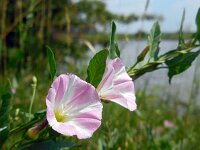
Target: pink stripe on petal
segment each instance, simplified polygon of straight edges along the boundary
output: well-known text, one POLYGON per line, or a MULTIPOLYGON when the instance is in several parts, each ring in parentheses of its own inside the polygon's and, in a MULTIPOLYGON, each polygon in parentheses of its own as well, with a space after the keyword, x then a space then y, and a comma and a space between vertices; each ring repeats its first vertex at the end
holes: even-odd
POLYGON ((78 118, 74 119, 74 122, 76 122, 78 129, 77 127, 78 131, 80 131, 78 135, 77 135, 79 139, 90 138, 96 130, 100 127, 101 121, 96 119, 86 118, 88 119, 81 118, 78 118))
POLYGON ((114 88, 116 91, 120 91, 122 93, 129 93, 130 95, 130 93, 134 94, 134 86, 132 82, 133 81, 125 81, 127 82, 118 83, 118 84, 114 86, 114 88))
POLYGON ((73 119, 73 120, 66 123, 57 123, 56 125, 52 126, 53 129, 62 134, 68 136, 73 136, 75 135, 80 139, 90 138, 93 134, 99 127, 101 123, 101 121, 94 119, 90 119, 90 118, 86 120, 86 119, 79 118, 77 119, 73 119))
POLYGON ((116 74, 118 74, 120 72, 124 73, 123 72, 122 70, 126 69, 125 68, 125 67, 119 58, 115 58, 117 59, 111 60, 109 61, 110 65, 112 65, 115 70, 116 74))
POLYGON ((114 77, 114 69, 110 64, 105 70, 105 72, 103 76, 102 80, 99 84, 97 88, 97 91, 99 91, 103 89, 101 88, 105 89, 110 88, 108 87, 112 84, 112 80, 114 77))
MULTIPOLYGON (((80 108, 89 106, 99 102, 98 99, 99 101, 99 97, 95 90, 96 89, 87 88, 87 90, 82 94, 76 97, 71 104, 72 106, 76 106, 76 108, 74 107, 72 108, 79 109, 80 106, 80 108)), ((73 112, 73 109, 72 110, 73 112)))
POLYGON ((75 127, 76 126, 72 126, 74 125, 68 122, 69 123, 62 123, 58 122, 56 125, 52 126, 53 129, 59 133, 64 135, 69 136, 77 135, 77 131, 75 127))
MULTIPOLYGON (((84 103, 85 105, 85 99, 87 99, 86 101, 88 101, 92 99, 88 97, 90 97, 90 93, 92 95, 93 92, 94 94, 94 90, 96 89, 91 89, 92 87, 88 84, 85 82, 79 81, 75 81, 73 87, 74 87, 73 90, 72 94, 70 95, 70 99, 68 96, 68 101, 66 101, 66 105, 72 106, 76 106, 82 103, 84 103), (89 91, 92 91, 92 93, 91 92, 89 91)), ((97 98, 95 98, 93 102, 99 99, 97 98)))
POLYGON ((80 118, 84 119, 85 117, 85 119, 89 118, 99 120, 103 119, 101 118, 102 116, 102 105, 96 105, 98 106, 94 106, 97 108, 93 108, 89 109, 91 108, 86 108, 79 112, 74 115, 74 118, 80 118))
POLYGON ((56 91, 56 99, 55 97, 56 102, 60 102, 62 98, 63 97, 66 90, 68 88, 67 85, 69 81, 66 75, 61 75, 57 78, 59 79, 59 83, 60 84, 56 83, 57 90, 56 91))
POLYGON ((52 126, 57 122, 55 116, 54 112, 54 108, 50 101, 47 100, 46 102, 47 108, 47 112, 46 116, 47 114, 47 119, 50 125, 51 126, 52 126))
POLYGON ((119 93, 111 94, 113 93, 111 90, 109 94, 109 92, 105 93, 107 94, 103 96, 105 96, 107 100, 114 102, 130 110, 130 111, 134 111, 137 107, 136 102, 135 104, 135 99, 136 99, 134 95, 125 94, 119 93))
POLYGON ((81 78, 77 78, 74 82, 73 86, 74 88, 72 94, 68 100, 67 102, 66 100, 65 106, 70 107, 72 108, 68 111, 72 113, 75 112, 73 111, 78 112, 78 110, 83 110, 81 109, 86 108, 92 105, 99 104, 100 100, 99 101, 99 97, 94 87, 86 82, 82 80, 79 79, 81 78))
POLYGON ((54 103, 54 102, 56 95, 55 89, 51 88, 50 87, 48 94, 46 98, 47 99, 52 102, 54 103))
POLYGON ((73 116, 74 118, 81 117, 86 117, 84 118, 88 117, 89 118, 89 114, 91 115, 90 117, 93 118, 95 118, 101 120, 102 118, 101 119, 102 115, 102 111, 103 105, 102 106, 101 102, 91 103, 87 103, 87 101, 84 105, 84 103, 81 104, 77 107, 73 107, 73 108, 69 110, 70 114, 70 116, 73 116), (88 116, 86 116, 87 114, 88 116))
POLYGON ((128 106, 128 109, 131 111, 133 111, 137 109, 137 104, 135 103, 136 97, 132 95, 128 95, 125 97, 129 100, 127 102, 128 106), (133 103, 133 101, 134 101, 134 102, 133 103))
POLYGON ((121 72, 118 72, 118 76, 116 73, 115 78, 114 80, 116 86, 117 83, 118 84, 130 81, 133 82, 132 80, 127 73, 125 69, 126 68, 124 68, 119 71, 121 72))
POLYGON ((53 127, 53 129, 62 134, 63 134, 67 136, 71 136, 75 135, 80 139, 90 138, 93 134, 99 127, 101 123, 101 121, 99 120, 89 118, 87 119, 77 118, 70 121, 67 123, 60 123, 57 125, 53 127))

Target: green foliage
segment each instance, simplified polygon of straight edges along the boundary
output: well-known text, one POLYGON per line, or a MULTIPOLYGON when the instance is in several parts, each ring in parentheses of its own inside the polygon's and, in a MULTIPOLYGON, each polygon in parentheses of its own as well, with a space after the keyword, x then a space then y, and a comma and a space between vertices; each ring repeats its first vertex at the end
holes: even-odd
POLYGON ((198 39, 200 42, 200 7, 199 9, 196 16, 196 24, 197 28, 196 39, 198 39))
POLYGON ((2 88, 1 90, 2 94, 0 96, 1 96, 0 101, 0 105, 1 103, 0 108, 0 149, 2 145, 5 141, 7 139, 10 127, 9 124, 9 116, 11 104, 10 103, 12 95, 11 93, 10 84, 8 81, 4 87, 0 87, 2 88))
POLYGON ((48 139, 50 140, 43 140, 33 141, 26 144, 25 144, 19 148, 16 149, 19 150, 34 150, 36 149, 41 150, 39 149, 44 150, 59 150, 63 148, 71 148, 76 146, 78 145, 73 144, 75 143, 64 141, 66 140, 54 140, 48 139))
POLYGON ((95 54, 95 55, 90 61, 87 71, 87 77, 86 81, 90 83, 95 87, 97 87, 101 80, 103 76, 105 70, 107 57, 108 55, 108 51, 109 50, 105 49, 95 54))
POLYGON ((200 50, 196 52, 191 52, 180 54, 180 55, 175 57, 170 60, 167 60, 166 63, 169 69, 168 75, 169 77, 169 81, 170 83, 173 76, 181 73, 190 67, 192 63, 199 54, 200 52, 200 50))
MULTIPOLYGON (((128 73, 132 78, 134 80, 138 78, 144 74, 161 68, 169 68, 168 77, 169 75, 169 80, 170 82, 173 76, 181 73, 190 67, 192 63, 199 54, 199 51, 195 52, 191 52, 200 45, 196 44, 196 39, 192 39, 189 43, 185 44, 182 30, 183 28, 183 24, 185 17, 185 9, 183 12, 179 34, 179 43, 177 48, 169 51, 164 54, 160 56, 158 56, 159 50, 159 46, 161 34, 160 29, 158 22, 155 23, 152 28, 148 37, 148 44, 144 50, 139 54, 137 58, 137 62, 131 67, 128 69, 128 73)), ((199 12, 198 12, 196 20, 197 20, 198 16, 199 12)))
POLYGON ((114 21, 113 20, 111 27, 110 43, 109 48, 109 58, 113 59, 117 57, 120 57, 120 53, 117 42, 116 41, 116 25, 114 21))
POLYGON ((186 47, 185 44, 183 34, 183 25, 185 18, 185 9, 184 9, 181 21, 181 24, 179 32, 179 40, 178 47, 181 48, 185 48, 186 47))
POLYGON ((157 60, 159 51, 159 45, 161 37, 161 33, 159 24, 160 23, 156 22, 151 29, 149 36, 148 35, 148 39, 149 53, 148 51, 150 58, 148 59, 150 60, 148 61, 157 60))
POLYGON ((56 71, 57 73, 56 68, 56 63, 53 52, 50 47, 47 46, 48 50, 47 48, 48 59, 50 72, 52 82, 56 76, 56 71))
POLYGON ((147 72, 150 72, 156 69, 159 64, 158 56, 159 50, 159 45, 161 37, 161 33, 159 23, 157 22, 155 22, 152 27, 150 33, 148 37, 148 43, 144 50, 139 54, 137 58, 137 62, 131 67, 128 69, 128 73, 131 77, 132 75, 133 80, 137 79, 140 76, 147 72))

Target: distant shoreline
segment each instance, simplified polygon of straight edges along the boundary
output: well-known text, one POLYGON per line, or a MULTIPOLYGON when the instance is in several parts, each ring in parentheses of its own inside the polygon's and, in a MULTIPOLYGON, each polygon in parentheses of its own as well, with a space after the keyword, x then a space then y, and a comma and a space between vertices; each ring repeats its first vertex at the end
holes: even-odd
MULTIPOLYGON (((146 33, 138 33, 134 34, 117 34, 117 40, 127 40, 125 41, 132 40, 147 40, 148 36, 148 34, 146 33)), ((97 34, 82 34, 82 38, 85 39, 89 40, 90 41, 94 41, 94 38, 96 42, 99 42, 104 43, 109 41, 109 34, 103 33, 99 33, 97 34)), ((178 40, 179 38, 179 34, 177 33, 162 33, 161 38, 161 39, 168 40, 178 40)), ((183 33, 184 40, 185 39, 191 39, 193 37, 194 33, 183 33)))

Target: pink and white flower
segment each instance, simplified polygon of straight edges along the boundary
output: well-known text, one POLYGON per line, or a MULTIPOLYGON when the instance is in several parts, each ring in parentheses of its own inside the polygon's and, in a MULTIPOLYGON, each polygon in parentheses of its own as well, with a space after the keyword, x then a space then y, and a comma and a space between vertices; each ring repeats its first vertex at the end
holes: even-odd
POLYGON ((101 123, 102 115, 102 105, 98 95, 94 87, 81 79, 75 75, 71 74, 63 74, 56 78, 54 82, 53 82, 46 98, 47 112, 47 119, 51 127, 56 131, 62 134, 67 136, 71 136, 76 135, 80 139, 88 138, 92 136, 92 135, 99 127, 101 123))
POLYGON ((134 84, 132 80, 127 73, 124 66, 119 58, 114 58, 116 59, 110 60, 107 63, 107 64, 103 77, 100 83, 97 88, 97 91, 101 99, 105 101, 111 101, 116 103, 130 110, 130 111, 134 111, 137 107, 135 100, 136 100, 135 94, 134 91, 134 84))

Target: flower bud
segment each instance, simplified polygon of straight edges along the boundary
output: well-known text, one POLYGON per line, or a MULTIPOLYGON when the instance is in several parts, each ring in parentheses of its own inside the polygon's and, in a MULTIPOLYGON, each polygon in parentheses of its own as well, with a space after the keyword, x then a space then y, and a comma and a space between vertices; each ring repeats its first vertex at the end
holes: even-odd
POLYGON ((48 123, 46 119, 37 125, 29 129, 26 134, 29 138, 34 139, 36 139, 39 135, 41 131, 45 128, 48 123))
POLYGON ((37 79, 34 75, 32 79, 34 85, 35 84, 37 83, 37 79))
POLYGON ((30 128, 27 132, 27 136, 32 139, 36 139, 38 136, 40 131, 36 128, 38 127, 37 126, 30 128))

